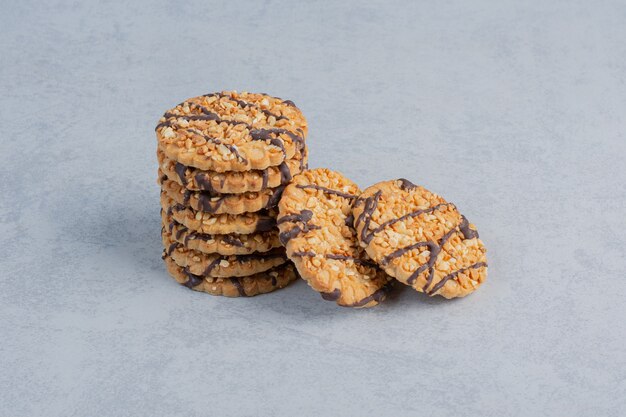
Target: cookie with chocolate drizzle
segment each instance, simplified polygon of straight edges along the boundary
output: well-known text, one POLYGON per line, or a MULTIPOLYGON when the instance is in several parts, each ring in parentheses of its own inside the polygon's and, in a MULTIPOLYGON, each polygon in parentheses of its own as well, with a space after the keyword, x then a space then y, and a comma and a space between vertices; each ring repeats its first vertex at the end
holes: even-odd
POLYGON ((167 269, 170 274, 178 283, 196 291, 200 291, 208 293, 212 295, 231 297, 251 297, 257 295, 271 292, 286 286, 297 278, 293 265, 289 263, 278 266, 269 270, 245 277, 226 277, 222 278, 208 277, 204 277, 192 274, 188 268, 184 268, 175 263, 171 257, 164 253, 163 256, 167 269))
POLYGON ((187 269, 192 274, 204 277, 218 277, 247 276, 262 272, 283 264, 287 262, 284 248, 277 248, 267 252, 261 253, 255 253, 247 255, 232 255, 206 254, 186 247, 172 238, 171 234, 164 228, 162 230, 162 239, 166 255, 169 256, 180 266, 187 269))
POLYGON ((159 175, 159 181, 164 192, 177 203, 191 208, 197 211, 213 214, 240 214, 248 212, 255 212, 275 208, 277 205, 283 190, 284 186, 270 189, 270 188, 257 192, 248 192, 240 194, 224 194, 212 193, 204 191, 191 191, 186 189, 176 182, 171 180, 165 176, 159 175))
POLYGON ((286 187, 279 203, 279 215, 277 222, 280 231, 279 239, 286 248, 288 257, 293 261, 301 277, 326 300, 334 301, 341 306, 356 307, 372 307, 384 299, 389 288, 391 278, 382 271, 370 260, 359 246, 353 226, 351 213, 352 205, 360 193, 358 186, 338 173, 327 169, 314 169, 295 176, 291 184, 286 187))
POLYGON ((172 239, 190 249, 208 254, 233 255, 248 255, 257 252, 267 252, 273 249, 281 247, 278 237, 278 229, 273 229, 267 232, 263 232, 248 234, 220 234, 212 235, 199 233, 191 230, 176 221, 164 211, 162 209, 162 222, 163 226, 171 235, 172 239))
POLYGON ((439 196, 405 179, 399 179, 376 184, 366 189, 355 202, 353 210, 354 224, 359 242, 373 260, 390 275, 419 291, 431 296, 440 295, 446 298, 462 297, 472 292, 485 281, 487 274, 486 250, 474 226, 458 212, 456 207, 439 196))
POLYGON ((161 190, 161 208, 166 214, 182 225, 191 230, 199 233, 208 234, 250 234, 255 233, 268 232, 276 228, 276 215, 277 211, 273 209, 235 215, 231 214, 214 214, 197 211, 185 205, 178 203, 161 190))
POLYGON ((166 112, 160 119, 155 129, 159 149, 170 159, 183 165, 216 172, 235 171, 263 170, 271 166, 279 166, 284 162, 291 159, 305 147, 304 141, 308 128, 306 120, 300 111, 292 102, 263 94, 231 91, 218 92, 188 99, 166 112))
POLYGON ((235 194, 250 192, 257 192, 271 188, 279 187, 288 184, 293 177, 307 168, 307 150, 305 146, 294 158, 284 161, 278 166, 271 166, 262 170, 217 172, 213 171, 204 171, 193 167, 187 166, 166 157, 162 151, 156 150, 160 168, 170 180, 173 180, 190 191, 207 191, 212 193, 235 194))

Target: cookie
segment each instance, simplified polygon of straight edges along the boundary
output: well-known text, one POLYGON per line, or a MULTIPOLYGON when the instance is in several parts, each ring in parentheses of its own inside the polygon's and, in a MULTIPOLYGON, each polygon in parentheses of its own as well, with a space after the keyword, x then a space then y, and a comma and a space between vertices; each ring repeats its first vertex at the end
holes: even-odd
POLYGON ((297 154, 294 158, 284 161, 279 166, 271 166, 262 170, 217 172, 213 171, 205 171, 179 163, 166 157, 163 152, 157 151, 160 169, 172 180, 174 180, 187 189, 194 191, 207 191, 215 193, 232 194, 238 194, 246 192, 257 192, 269 188, 274 188, 288 184, 292 177, 303 171, 307 166, 306 147, 303 155, 297 154))
POLYGON ((487 277, 486 250, 475 228, 460 214, 455 206, 439 196, 404 179, 399 179, 376 184, 366 189, 356 201, 353 209, 354 223, 359 241, 370 257, 390 275, 419 291, 431 295, 440 295, 446 298, 462 297, 474 291, 487 277))
POLYGON ((257 192, 249 192, 241 194, 214 194, 207 192, 195 192, 186 189, 176 182, 166 178, 161 177, 159 181, 164 192, 177 203, 190 207, 197 211, 214 214, 241 214, 247 212, 256 212, 265 209, 276 207, 282 193, 284 186, 271 189, 267 189, 257 192))
POLYGON ((164 228, 162 231, 162 239, 166 255, 171 257, 179 266, 187 268, 190 273, 201 276, 219 277, 242 276, 247 276, 262 272, 283 264, 287 262, 284 249, 278 248, 268 252, 248 255, 233 255, 207 254, 187 248, 173 239, 169 233, 164 228))
POLYGON ((184 205, 177 203, 164 192, 162 190, 161 195, 161 206, 168 216, 170 216, 179 223, 191 230, 199 233, 208 234, 250 234, 270 231, 276 227, 276 213, 273 209, 235 215, 231 214, 213 214, 196 211, 184 205))
POLYGON ((162 210, 162 215, 163 227, 171 234, 172 239, 190 249, 196 250, 200 252, 211 254, 215 253, 223 255, 246 255, 258 252, 266 252, 281 247, 278 237, 278 231, 274 229, 268 232, 249 234, 234 234, 212 235, 197 233, 178 223, 173 218, 169 217, 162 210))
POLYGON ((352 204, 360 193, 358 186, 338 173, 325 169, 314 169, 295 176, 291 184, 286 187, 279 205, 279 215, 277 222, 280 232, 279 239, 286 248, 288 257, 293 261, 301 277, 326 300, 336 301, 340 306, 361 307, 371 307, 382 301, 385 297, 390 285, 390 278, 373 263, 368 258, 358 243, 351 216, 352 204))
POLYGON ((308 129, 306 120, 300 111, 292 102, 261 94, 231 91, 209 94, 189 99, 169 110, 162 116, 156 127, 158 146, 167 157, 184 165, 217 172, 260 170, 279 165, 283 162, 292 158, 305 147, 304 139, 308 129))
POLYGON ((171 257, 164 254, 163 258, 169 273, 180 284, 197 291, 202 291, 216 296, 239 297, 248 297, 271 292, 284 287, 295 280, 297 276, 291 263, 285 264, 274 268, 251 276, 243 277, 231 277, 225 278, 203 277, 192 274, 188 269, 181 267, 174 262, 171 257))

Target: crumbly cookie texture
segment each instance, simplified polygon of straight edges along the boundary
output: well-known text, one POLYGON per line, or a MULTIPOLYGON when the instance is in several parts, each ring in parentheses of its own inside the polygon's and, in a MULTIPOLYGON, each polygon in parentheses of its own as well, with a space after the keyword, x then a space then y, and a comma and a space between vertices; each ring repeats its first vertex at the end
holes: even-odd
POLYGON ((326 300, 336 301, 340 306, 361 307, 372 307, 384 299, 389 288, 390 278, 368 259, 364 251, 359 247, 352 223, 351 208, 360 192, 358 186, 338 173, 325 169, 314 169, 295 176, 291 184, 286 187, 279 205, 279 217, 277 221, 280 232, 279 238, 286 248, 288 257, 293 261, 302 278, 326 300))
POLYGON ((159 147, 167 157, 184 165, 217 172, 258 170, 280 165, 284 161, 291 159, 305 147, 304 140, 308 129, 306 120, 298 108, 290 100, 284 100, 266 95, 232 91, 219 92, 189 99, 169 110, 162 116, 155 128, 159 147))
POLYGON ((487 277, 486 250, 474 226, 460 214, 455 206, 437 195, 404 179, 399 179, 376 184, 366 189, 355 202, 353 208, 354 224, 360 244, 372 259, 390 275, 419 291, 431 295, 440 295, 446 298, 462 297, 474 291, 487 277))
POLYGON ((215 193, 232 194, 238 194, 248 192, 255 192, 288 184, 293 177, 307 168, 306 147, 303 155, 297 154, 294 158, 283 161, 279 166, 271 166, 263 170, 254 170, 241 172, 235 171, 224 172, 206 171, 184 165, 168 158, 160 151, 156 151, 160 168, 170 179, 174 180, 187 189, 194 191, 207 191, 215 193))
POLYGON ((241 194, 220 194, 216 195, 208 192, 195 192, 186 189, 176 182, 171 180, 166 177, 160 177, 159 180, 163 191, 177 203, 188 206, 197 211, 213 214, 241 214, 247 212, 255 212, 276 207, 282 193, 284 186, 272 189, 267 189, 257 192, 249 192, 241 194))
POLYGON ((235 234, 213 235, 198 233, 191 230, 175 221, 171 216, 167 216, 166 212, 162 211, 162 218, 163 226, 171 235, 172 239, 190 249, 209 254, 232 255, 248 255, 257 252, 266 252, 281 247, 278 237, 278 230, 274 229, 268 232, 249 234, 235 234))
POLYGON ((192 274, 187 268, 180 267, 172 258, 164 254, 163 258, 169 273, 180 284, 197 291, 202 291, 216 296, 239 297, 249 297, 261 294, 268 293, 286 286, 297 278, 293 265, 289 263, 279 266, 270 270, 245 277, 229 277, 225 278, 203 277, 192 274))
POLYGON ((163 229, 161 234, 166 255, 169 256, 180 266, 187 269, 192 274, 205 277, 218 277, 247 276, 262 272, 283 264, 287 262, 287 260, 284 249, 280 248, 267 252, 248 255, 233 255, 207 254, 187 248, 173 239, 170 233, 163 229))
POLYGON ((273 230, 276 226, 276 213, 273 209, 268 211, 262 211, 250 213, 244 213, 236 215, 230 214, 212 214, 193 210, 189 207, 178 203, 162 191, 161 194, 161 206, 165 213, 184 226, 193 231, 205 234, 248 234, 266 232, 273 230))

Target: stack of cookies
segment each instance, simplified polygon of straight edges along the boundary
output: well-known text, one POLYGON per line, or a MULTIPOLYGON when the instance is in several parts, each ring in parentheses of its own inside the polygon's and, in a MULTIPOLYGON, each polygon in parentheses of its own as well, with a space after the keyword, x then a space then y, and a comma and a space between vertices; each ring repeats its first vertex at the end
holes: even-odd
POLYGON ((296 278, 296 273, 280 242, 276 225, 277 206, 284 188, 295 175, 307 168, 307 150, 305 142, 308 123, 293 102, 264 94, 240 93, 231 91, 211 94, 189 99, 169 110, 162 116, 156 128, 161 191, 163 256, 169 273, 180 283, 192 289, 216 295, 233 296, 251 296, 272 291, 283 287, 296 278))

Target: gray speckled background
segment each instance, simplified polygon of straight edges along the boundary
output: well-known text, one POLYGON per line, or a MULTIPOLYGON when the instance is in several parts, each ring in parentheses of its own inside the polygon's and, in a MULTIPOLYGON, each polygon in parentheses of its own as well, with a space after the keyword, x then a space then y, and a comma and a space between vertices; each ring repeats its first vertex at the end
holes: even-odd
POLYGON ((622 2, 547 1, 337 2, 283 3, 271 0, 256 2, 15 2, 0 2, 0 243, 4 253, 0 263, 0 415, 5 416, 400 416, 404 415, 557 416, 623 416, 626 411, 626 238, 623 231, 626 221, 626 4, 622 2), (345 310, 323 300, 301 281, 280 292, 250 299, 223 299, 189 291, 168 278, 161 260, 159 207, 153 126, 164 110, 188 97, 225 88, 266 92, 294 100, 310 119, 310 165, 335 168, 364 186, 387 178, 406 177, 446 196, 477 225, 489 250, 490 279, 475 295, 451 302, 427 298, 409 290, 397 291, 386 304, 367 311, 345 310))

